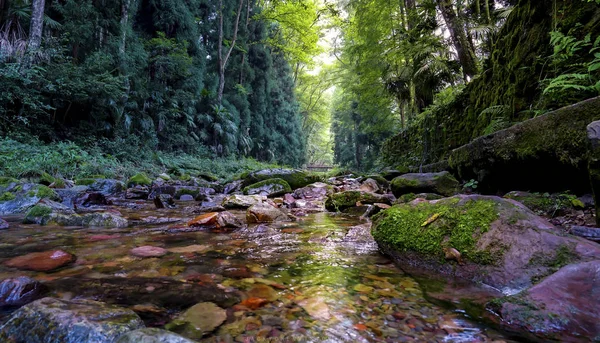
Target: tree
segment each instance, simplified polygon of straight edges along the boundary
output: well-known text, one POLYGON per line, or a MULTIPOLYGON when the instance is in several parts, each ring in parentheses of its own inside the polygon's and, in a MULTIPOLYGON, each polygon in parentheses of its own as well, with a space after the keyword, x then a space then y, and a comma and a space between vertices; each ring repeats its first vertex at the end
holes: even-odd
POLYGON ((28 47, 29 51, 34 51, 39 49, 41 45, 44 19, 45 0, 32 0, 32 9, 30 25, 30 31, 28 43, 28 47))
POLYGON ((231 40, 229 48, 224 56, 223 51, 224 29, 223 24, 224 20, 223 7, 223 0, 219 0, 219 21, 218 44, 218 68, 219 78, 217 98, 217 104, 222 104, 223 95, 225 84, 225 69, 228 61, 235 46, 238 33, 240 18, 244 0, 239 0, 239 4, 237 9, 236 16, 234 23, 233 36, 231 40))
POLYGON ((469 39, 468 34, 465 29, 465 25, 461 18, 453 8, 453 4, 451 0, 436 0, 439 9, 445 21, 451 36, 454 46, 456 49, 465 77, 472 77, 478 73, 477 60, 472 40, 469 39))

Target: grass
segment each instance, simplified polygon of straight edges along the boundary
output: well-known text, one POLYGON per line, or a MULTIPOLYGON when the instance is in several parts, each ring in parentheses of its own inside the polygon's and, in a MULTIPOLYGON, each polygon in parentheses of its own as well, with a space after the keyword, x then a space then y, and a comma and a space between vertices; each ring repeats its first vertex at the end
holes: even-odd
POLYGON ((124 143, 118 148, 116 144, 111 147, 97 145, 90 147, 83 147, 71 142, 59 142, 46 144, 33 138, 18 141, 10 138, 0 138, 0 176, 19 178, 38 174, 41 170, 55 177, 71 179, 84 179, 100 174, 108 178, 126 179, 138 173, 145 173, 152 177, 164 173, 195 176, 203 174, 209 174, 221 179, 232 179, 244 172, 276 167, 276 165, 260 162, 253 159, 229 157, 217 158, 208 152, 200 152, 196 154, 183 154, 154 151, 148 148, 132 147, 124 143))

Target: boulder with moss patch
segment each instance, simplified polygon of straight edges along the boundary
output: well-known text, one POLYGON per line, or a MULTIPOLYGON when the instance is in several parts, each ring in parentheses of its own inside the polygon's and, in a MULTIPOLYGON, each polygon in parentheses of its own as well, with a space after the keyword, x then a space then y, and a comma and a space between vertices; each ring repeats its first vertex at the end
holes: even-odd
POLYGON ((55 201, 61 201, 61 197, 53 190, 44 185, 25 183, 26 184, 11 183, 4 187, 0 187, 0 193, 6 200, 0 202, 0 214, 11 214, 24 213, 34 206, 42 199, 47 199, 55 201))
MULTIPOLYGON (((32 223, 45 225, 54 218, 56 222, 60 222, 65 218, 75 215, 75 212, 70 208, 61 203, 44 199, 39 201, 36 205, 29 209, 24 219, 24 223, 32 223)), ((81 220, 77 222, 69 222, 70 226, 81 225, 81 220)), ((56 225, 62 225, 61 223, 56 225)))
POLYGON ((391 182, 391 188, 396 198, 409 193, 434 193, 446 196, 451 196, 458 193, 459 183, 449 172, 444 171, 439 173, 413 173, 407 174, 394 178, 391 182))
POLYGON ((97 212, 95 213, 90 213, 83 216, 83 225, 93 227, 106 227, 123 228, 128 226, 128 220, 116 214, 108 212, 97 212))
POLYGON ((320 177, 314 174, 309 173, 305 171, 293 169, 274 168, 276 169, 267 169, 253 172, 248 174, 243 177, 245 186, 247 186, 262 181, 276 178, 285 180, 293 190, 299 188, 306 186, 312 183, 320 181, 320 177))
POLYGON ((539 217, 518 202, 491 196, 462 195, 433 201, 417 200, 409 204, 397 205, 375 216, 372 234, 382 250, 391 256, 409 273, 422 273, 449 278, 458 278, 490 286, 509 294, 523 290, 542 278, 554 272, 563 265, 571 262, 600 259, 600 246, 577 237, 565 236, 549 222, 539 217), (462 255, 463 266, 445 259, 447 249, 454 249, 462 255))
POLYGON ((127 182, 127 187, 142 186, 151 186, 153 180, 144 173, 139 173, 129 178, 127 182))
POLYGON ((390 204, 392 200, 390 196, 355 190, 351 190, 333 194, 328 197, 325 203, 326 209, 330 211, 343 211, 348 208, 367 204, 373 204, 377 203, 390 204))
POLYGON ((555 216, 563 215, 571 211, 579 209, 584 209, 585 205, 574 195, 563 193, 556 194, 542 193, 533 193, 517 191, 513 191, 506 194, 504 197, 510 199, 518 201, 539 215, 554 217, 555 216))
POLYGON ((293 192, 290 186, 285 180, 278 178, 273 178, 256 183, 245 187, 243 191, 245 195, 261 195, 269 197, 274 197, 282 195, 288 193, 293 192))

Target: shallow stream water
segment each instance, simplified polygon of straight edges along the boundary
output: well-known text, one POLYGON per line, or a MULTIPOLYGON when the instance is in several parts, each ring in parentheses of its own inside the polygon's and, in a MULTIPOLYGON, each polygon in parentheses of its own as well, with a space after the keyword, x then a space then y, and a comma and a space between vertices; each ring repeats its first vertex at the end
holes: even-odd
MULTIPOLYGON (((194 216, 182 214, 181 208, 172 210, 154 210, 150 202, 140 202, 129 208, 118 208, 132 225, 127 229, 71 228, 18 224, 19 217, 11 218, 11 229, 0 232, 0 261, 33 252, 59 248, 78 256, 74 264, 52 273, 22 272, 0 265, 0 279, 20 275, 27 275, 47 283, 51 289, 51 296, 68 299, 89 298, 117 304, 134 309, 149 326, 163 326, 180 312, 193 305, 185 295, 189 287, 205 287, 208 292, 216 292, 246 300, 241 304, 216 298, 216 302, 227 310, 227 321, 213 332, 202 337, 203 342, 514 342, 501 334, 469 320, 463 313, 443 308, 428 302, 417 283, 379 253, 374 242, 349 242, 345 237, 350 227, 365 223, 354 217, 324 213, 312 214, 296 222, 270 225, 256 225, 230 233, 191 231, 184 224, 194 216), (169 254, 159 258, 138 258, 129 254, 130 249, 145 245, 159 246, 170 250, 169 254)), ((242 218, 245 212, 232 212, 242 218)))

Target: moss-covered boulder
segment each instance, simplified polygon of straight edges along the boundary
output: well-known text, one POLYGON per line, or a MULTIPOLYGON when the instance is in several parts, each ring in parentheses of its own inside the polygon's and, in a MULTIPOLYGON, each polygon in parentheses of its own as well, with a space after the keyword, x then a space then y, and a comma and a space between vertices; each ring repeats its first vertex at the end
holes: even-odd
POLYGON ((142 320, 131 310, 118 307, 94 301, 81 299, 69 301, 50 298, 43 298, 26 305, 13 313, 10 317, 0 328, 0 342, 38 342, 42 343, 59 342, 66 342, 70 343, 81 342, 98 343, 113 342, 122 335, 129 331, 139 329, 144 327, 142 320))
POLYGON ((274 168, 276 169, 268 169, 257 171, 244 175, 244 187, 262 181, 276 178, 285 180, 293 190, 299 188, 306 186, 312 183, 320 181, 320 177, 314 174, 309 173, 305 171, 293 169, 274 168))
POLYGON ((356 190, 351 190, 330 195, 325 202, 326 209, 330 211, 342 211, 348 208, 357 206, 357 203, 363 204, 372 204, 376 203, 391 204, 391 199, 387 196, 373 193, 356 190))
POLYGON ((151 186, 153 180, 144 173, 139 173, 129 178, 127 182, 127 187, 133 187, 138 185, 141 186, 151 186))
POLYGON ((244 195, 263 195, 269 197, 273 197, 280 196, 284 194, 292 192, 290 185, 284 180, 279 178, 273 178, 256 183, 248 186, 243 189, 244 195))
POLYGON ((42 199, 47 199, 55 201, 61 201, 61 197, 53 190, 44 185, 27 183, 23 184, 13 182, 4 187, 0 186, 0 196, 4 200, 0 200, 0 214, 9 214, 24 213, 37 204, 42 199))
POLYGON ((290 216, 281 210, 271 205, 262 203, 254 205, 247 209, 246 219, 249 224, 256 223, 286 222, 291 220, 290 216))
POLYGON ((462 195, 433 201, 417 200, 409 204, 397 205, 375 216, 372 234, 382 250, 399 262, 399 266, 411 273, 422 273, 466 280, 491 286, 508 294, 530 287, 534 282, 554 272, 563 265, 578 260, 582 261, 600 259, 600 245, 576 237, 565 236, 549 222, 537 216, 521 204, 511 200, 490 196, 462 195))
POLYGON ((410 173, 394 178, 391 182, 391 188, 396 198, 409 193, 434 193, 446 196, 451 196, 457 194, 459 187, 459 182, 448 172, 444 171, 439 173, 410 173))
MULTIPOLYGON (((29 209, 24 219, 24 223, 33 223, 37 224, 46 225, 52 218, 59 221, 70 216, 74 215, 75 213, 72 209, 60 203, 49 200, 44 199, 39 201, 36 205, 29 209)), ((79 221, 79 224, 75 223, 72 225, 81 225, 81 221, 79 221)))

